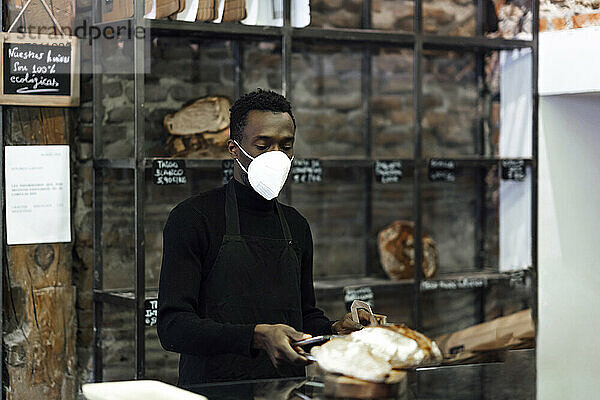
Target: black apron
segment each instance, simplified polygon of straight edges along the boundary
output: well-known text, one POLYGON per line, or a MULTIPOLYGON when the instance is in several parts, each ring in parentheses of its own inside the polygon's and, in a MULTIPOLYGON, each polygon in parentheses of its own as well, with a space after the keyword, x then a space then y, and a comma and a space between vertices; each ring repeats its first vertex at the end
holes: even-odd
MULTIPOLYGON (((286 324, 302 332, 302 321, 300 279, 300 264, 286 219, 279 203, 275 199, 275 204, 283 232, 283 239, 277 239, 240 235, 239 216, 234 184, 230 182, 226 187, 225 217, 226 221, 226 231, 214 264, 203 283, 200 295, 206 317, 222 323, 241 324, 286 324)), ((275 369, 265 351, 257 351, 254 358, 235 354, 226 354, 202 357, 183 355, 180 364, 179 385, 187 385, 207 382, 303 376, 305 368, 288 366, 275 369)))

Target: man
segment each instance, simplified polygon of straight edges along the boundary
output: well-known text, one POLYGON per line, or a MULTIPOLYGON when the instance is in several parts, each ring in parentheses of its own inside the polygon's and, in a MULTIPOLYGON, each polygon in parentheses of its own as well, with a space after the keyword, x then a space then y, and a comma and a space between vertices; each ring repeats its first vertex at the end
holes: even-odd
POLYGON ((279 203, 276 198, 286 180, 291 165, 296 125, 289 102, 277 92, 258 90, 240 98, 230 110, 230 136, 228 148, 234 162, 234 179, 223 187, 194 196, 177 205, 170 213, 163 232, 164 246, 159 292, 158 333, 162 346, 167 350, 180 353, 179 386, 206 382, 296 376, 303 375, 306 361, 290 344, 314 335, 345 333, 361 328, 347 314, 342 321, 332 322, 316 307, 312 276, 313 248, 311 232, 306 219, 293 208, 279 203))

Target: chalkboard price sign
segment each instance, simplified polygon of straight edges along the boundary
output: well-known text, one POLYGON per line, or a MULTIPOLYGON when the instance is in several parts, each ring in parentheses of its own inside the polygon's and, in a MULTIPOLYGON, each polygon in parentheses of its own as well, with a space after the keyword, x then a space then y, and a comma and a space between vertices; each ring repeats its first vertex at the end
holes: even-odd
POLYGON ((223 180, 223 184, 227 184, 233 177, 234 173, 234 161, 232 160, 223 160, 222 163, 223 180))
POLYGON ((187 183, 185 160, 154 160, 152 171, 154 184, 159 185, 181 185, 187 183))
POLYGON ((46 35, 35 35, 16 33, 2 33, 0 41, 0 54, 2 58, 0 86, 0 104, 50 106, 79 106, 78 45, 77 37, 61 37, 46 35))
POLYGON ((511 180, 522 181, 526 178, 525 160, 501 160, 501 175, 503 180, 511 180))
POLYGON ((399 182, 402 178, 403 174, 403 170, 402 161, 398 160, 375 160, 375 173, 376 181, 383 184, 390 183, 395 183, 399 182))
POLYGON ((318 159, 295 159, 292 166, 291 171, 292 178, 294 183, 317 183, 322 181, 322 174, 323 172, 321 164, 318 159))
POLYGON ((147 299, 144 303, 144 311, 145 309, 144 318, 145 326, 150 327, 155 326, 157 322, 158 308, 158 299, 147 299))
POLYGON ((435 182, 456 182, 456 163, 454 160, 430 159, 428 166, 428 177, 430 181, 435 182))
POLYGON ((344 287, 344 300, 346 308, 349 312, 352 302, 355 300, 360 300, 365 302, 369 304, 374 309, 374 293, 371 287, 344 287))

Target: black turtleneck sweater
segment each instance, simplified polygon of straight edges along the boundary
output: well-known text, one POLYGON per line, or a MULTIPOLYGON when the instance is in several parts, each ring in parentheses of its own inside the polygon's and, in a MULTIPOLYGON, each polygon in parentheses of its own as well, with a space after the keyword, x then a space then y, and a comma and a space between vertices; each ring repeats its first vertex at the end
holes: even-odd
MULTIPOLYGON (((201 283, 214 263, 225 232, 225 186, 189 198, 176 206, 170 213, 163 231, 163 253, 158 300, 159 304, 157 329, 162 346, 169 351, 198 356, 234 353, 251 356, 251 347, 255 325, 223 324, 204 317, 199 306, 201 283)), ((294 208, 281 204, 293 238, 302 250, 301 265, 301 295, 304 332, 314 335, 331 334, 331 321, 316 307, 312 275, 313 242, 309 226, 305 218, 294 208)), ((274 200, 267 201, 251 188, 234 179, 229 184, 235 184, 238 205, 241 234, 271 238, 284 238, 275 207, 274 200)))

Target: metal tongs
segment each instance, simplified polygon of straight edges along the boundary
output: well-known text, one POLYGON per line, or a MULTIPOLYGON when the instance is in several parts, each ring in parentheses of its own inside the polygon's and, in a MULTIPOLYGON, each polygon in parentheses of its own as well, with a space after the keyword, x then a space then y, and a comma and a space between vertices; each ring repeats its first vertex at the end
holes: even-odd
MULTIPOLYGON (((341 337, 341 335, 321 335, 323 336, 318 336, 298 341, 292 342, 291 345, 293 348, 305 346, 321 344, 326 342, 332 339, 332 338, 341 337)), ((315 357, 302 349, 297 353, 304 357, 308 360, 313 362, 317 361, 315 357)))
MULTIPOLYGON (((374 314, 369 304, 363 301, 358 300, 354 300, 351 306, 351 310, 352 320, 360 325, 360 319, 358 313, 359 310, 363 309, 369 313, 369 320, 370 322, 369 326, 374 326, 386 324, 386 316, 384 315, 374 314)), ((343 337, 343 335, 322 335, 298 341, 292 342, 291 346, 295 348, 305 346, 321 344, 337 337, 343 337)), ((298 353, 311 361, 316 361, 315 357, 303 350, 298 353)))

